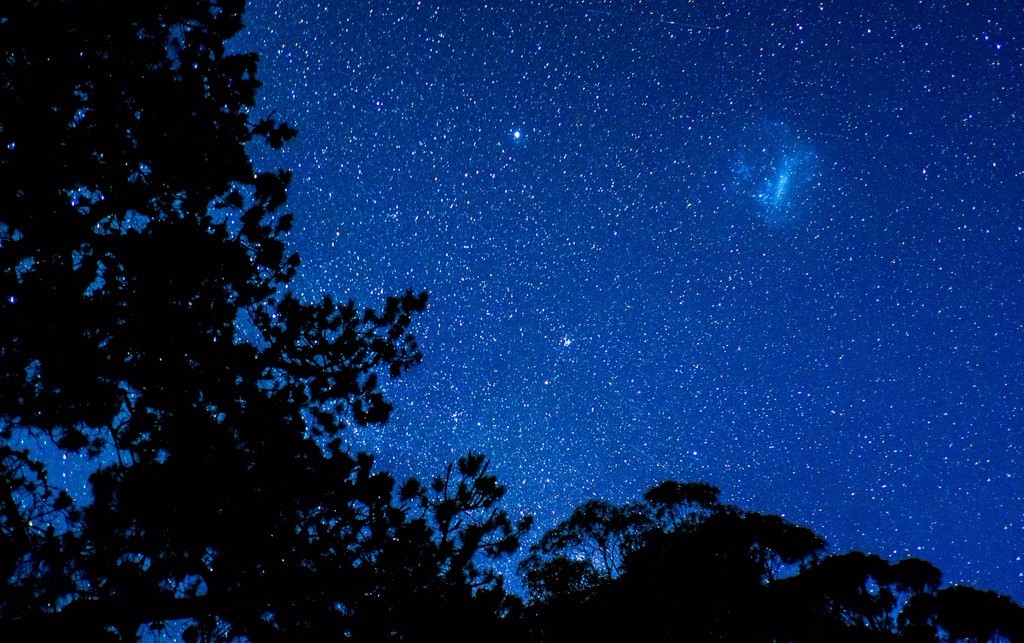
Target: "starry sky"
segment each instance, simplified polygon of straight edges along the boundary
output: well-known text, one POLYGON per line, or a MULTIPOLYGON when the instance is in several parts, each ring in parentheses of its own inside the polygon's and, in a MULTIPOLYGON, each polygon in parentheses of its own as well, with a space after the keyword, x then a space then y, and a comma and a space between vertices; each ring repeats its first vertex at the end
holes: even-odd
POLYGON ((274 111, 301 131, 282 153, 256 152, 263 163, 295 172, 288 200, 298 219, 289 241, 304 261, 294 288, 307 298, 330 294, 371 306, 408 288, 430 291, 430 304, 415 326, 426 357, 421 365, 386 387, 396 409, 388 426, 350 431, 352 445, 377 452, 379 464, 400 476, 431 474, 466 450, 483 450, 508 489, 507 507, 536 515, 534 538, 593 496, 624 503, 663 479, 708 481, 722 488, 724 500, 812 527, 838 552, 857 549, 893 558, 918 555, 939 565, 947 579, 1024 598, 1024 58, 1024 11, 1011 2, 611 0, 254 0, 247 5, 246 30, 232 46, 261 53, 260 115, 274 111))

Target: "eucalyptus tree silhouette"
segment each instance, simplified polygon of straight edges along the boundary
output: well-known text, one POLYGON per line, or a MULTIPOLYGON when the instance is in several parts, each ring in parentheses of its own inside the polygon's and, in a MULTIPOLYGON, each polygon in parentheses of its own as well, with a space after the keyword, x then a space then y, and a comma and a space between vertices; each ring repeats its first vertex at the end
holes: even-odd
POLYGON ((802 642, 839 641, 1021 641, 1024 610, 1005 597, 964 587, 941 588, 941 572, 927 561, 911 558, 892 563, 878 556, 857 552, 829 555, 825 541, 810 530, 776 516, 747 511, 719 502, 719 490, 709 484, 668 481, 649 489, 642 501, 618 506, 602 501, 586 502, 534 544, 522 567, 531 598, 526 608, 528 628, 535 640, 568 641, 587 639, 802 642))

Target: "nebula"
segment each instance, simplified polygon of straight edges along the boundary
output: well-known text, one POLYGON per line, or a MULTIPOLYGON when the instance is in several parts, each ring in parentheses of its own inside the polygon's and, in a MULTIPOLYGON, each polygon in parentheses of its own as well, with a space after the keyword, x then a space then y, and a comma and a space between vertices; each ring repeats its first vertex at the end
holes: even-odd
POLYGON ((778 122, 769 122, 744 131, 743 140, 737 148, 733 164, 734 186, 744 198, 755 205, 759 216, 769 226, 784 226, 803 220, 806 213, 807 188, 811 185, 816 177, 819 163, 817 154, 809 142, 794 134, 786 124, 778 122))

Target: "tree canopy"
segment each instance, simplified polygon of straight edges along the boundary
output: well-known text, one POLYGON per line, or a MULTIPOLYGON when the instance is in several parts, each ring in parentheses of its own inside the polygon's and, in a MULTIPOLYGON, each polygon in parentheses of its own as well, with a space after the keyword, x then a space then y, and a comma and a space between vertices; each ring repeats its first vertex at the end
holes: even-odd
POLYGON ((1023 640, 1021 608, 1005 597, 965 587, 941 588, 938 569, 916 559, 894 563, 859 552, 830 556, 821 537, 787 521, 720 503, 718 489, 706 483, 664 482, 633 504, 588 501, 534 543, 522 564, 528 603, 507 592, 494 562, 515 552, 532 521, 512 518, 500 504, 505 492, 482 453, 468 453, 426 480, 398 481, 346 445, 347 426, 386 423, 391 410, 380 379, 400 376, 422 358, 413 327, 426 306, 426 293, 397 293, 376 310, 329 298, 305 302, 289 290, 300 260, 284 243, 294 217, 284 209, 290 176, 286 170, 256 168, 247 151, 259 143, 278 149, 297 133, 256 106, 256 55, 227 53, 224 43, 242 28, 242 0, 162 0, 124 4, 63 0, 10 0, 0 12, 0 381, 0 640, 136 641, 168 628, 184 641, 461 640, 576 640, 582 636, 706 640, 1023 640), (88 456, 96 469, 82 498, 61 487, 46 462, 52 453, 88 456))
POLYGON ((390 411, 377 378, 397 376, 421 359, 411 326, 427 295, 409 292, 387 299, 382 310, 360 309, 350 302, 302 302, 287 289, 300 260, 283 243, 293 217, 284 210, 289 173, 255 169, 246 148, 260 141, 278 148, 296 133, 288 125, 255 115, 256 56, 227 54, 224 43, 241 28, 242 1, 161 1, 121 5, 96 20, 103 3, 17 0, 0 9, 0 290, 0 493, 0 568, 6 581, 0 600, 0 635, 69 635, 79 639, 130 640, 169 621, 183 621, 187 640, 277 640, 359 632, 369 637, 404 636, 431 623, 406 612, 464 604, 483 589, 496 594, 490 613, 501 609, 500 584, 480 558, 508 553, 527 524, 515 524, 494 504, 504 494, 481 456, 471 453, 430 486, 408 483, 397 490, 390 475, 374 470, 372 456, 348 451, 340 434, 347 424, 384 423, 390 411), (78 499, 55 487, 38 453, 22 447, 30 439, 95 458, 90 499, 78 499))
POLYGON ((521 565, 530 594, 527 619, 533 640, 551 641, 602 640, 786 641, 795 642, 846 641, 1024 641, 1024 608, 997 594, 958 585, 940 590, 941 572, 927 561, 911 558, 892 563, 878 556, 859 552, 829 553, 826 542, 812 531, 776 516, 747 511, 718 501, 719 491, 708 484, 667 481, 650 489, 641 501, 618 506, 602 501, 588 501, 537 541, 521 565))

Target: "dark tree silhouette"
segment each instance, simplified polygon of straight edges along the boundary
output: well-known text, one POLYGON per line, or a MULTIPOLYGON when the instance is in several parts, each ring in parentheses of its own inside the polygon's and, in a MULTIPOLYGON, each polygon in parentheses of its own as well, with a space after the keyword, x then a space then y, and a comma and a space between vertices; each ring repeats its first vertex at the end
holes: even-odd
POLYGON ((356 635, 372 639, 414 638, 444 626, 439 616, 456 613, 479 628, 453 637, 497 636, 498 618, 516 607, 484 560, 513 551, 528 522, 514 523, 495 505, 504 493, 480 455, 469 455, 427 489, 412 481, 397 491, 392 477, 374 469, 371 456, 348 452, 342 438, 346 424, 384 423, 391 409, 378 384, 378 374, 396 377, 421 359, 411 326, 427 295, 408 293, 388 299, 381 310, 359 310, 351 303, 300 301, 286 289, 300 261, 283 244, 293 216, 283 211, 289 174, 255 169, 245 148, 258 140, 280 148, 296 131, 270 117, 255 118, 256 56, 227 54, 223 43, 241 28, 242 0, 162 0, 128 3, 10 0, 0 12, 0 365, 0 640, 133 640, 172 621, 187 640, 304 640, 356 635), (53 485, 41 455, 80 452, 94 458, 90 498, 73 498, 53 485))
POLYGON ((1007 597, 965 586, 953 586, 934 593, 917 595, 901 616, 904 629, 916 636, 915 641, 943 640, 968 642, 987 641, 1011 642, 1024 641, 1024 608, 1007 597))
POLYGON ((879 557, 859 552, 825 556, 826 542, 807 528, 796 526, 779 517, 746 511, 718 502, 718 489, 703 483, 669 482, 652 487, 641 502, 617 506, 598 501, 588 501, 534 544, 522 567, 532 601, 527 605, 528 627, 534 640, 553 641, 599 640, 816 642, 825 641, 1009 641, 1021 640, 1022 609, 1004 596, 961 587, 939 590, 942 575, 932 564, 913 558, 891 563, 879 557), (604 556, 601 544, 616 543, 613 556, 604 556), (613 561, 614 569, 604 570, 605 561, 613 561))

